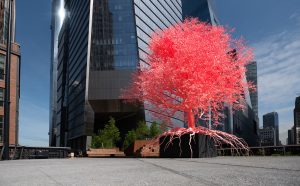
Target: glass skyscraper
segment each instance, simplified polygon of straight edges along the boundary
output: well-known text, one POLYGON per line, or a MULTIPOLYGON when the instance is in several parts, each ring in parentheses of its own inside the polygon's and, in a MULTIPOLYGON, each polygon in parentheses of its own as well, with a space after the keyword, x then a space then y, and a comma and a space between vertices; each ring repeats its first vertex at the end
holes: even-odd
POLYGON ((258 121, 258 95, 257 72, 257 63, 258 62, 254 61, 250 63, 245 67, 247 68, 246 77, 248 82, 251 81, 256 87, 256 91, 254 92, 250 92, 250 94, 251 104, 254 112, 257 119, 258 121))
POLYGON ((56 105, 57 97, 57 78, 58 48, 58 35, 62 25, 64 18, 64 12, 63 15, 64 9, 64 0, 52 0, 52 8, 51 27, 50 25, 51 31, 51 55, 50 76, 50 96, 49 111, 50 109, 49 118, 49 145, 51 146, 55 146, 55 137, 54 133, 57 133, 56 128, 56 119, 57 103, 56 105))
MULTIPOLYGON (((52 23, 52 50, 50 116, 50 146, 71 146, 72 148, 85 151, 91 142, 91 136, 104 126, 108 121, 110 116, 114 117, 122 135, 134 128, 138 120, 144 120, 148 123, 154 121, 153 114, 154 110, 144 108, 143 104, 137 107, 120 101, 121 89, 129 85, 132 73, 141 66, 148 66, 146 58, 149 53, 148 44, 152 34, 182 21, 187 17, 196 17, 201 20, 217 26, 218 20, 213 11, 213 1, 209 0, 112 0, 53 0, 52 23)), ((227 108, 223 111, 227 116, 222 130, 247 138, 250 143, 255 140, 251 132, 257 129, 253 125, 253 120, 250 105, 248 110, 233 116, 232 109, 227 108), (245 126, 243 122, 248 122, 245 126)), ((175 126, 184 126, 184 114, 179 111, 171 118, 175 126)), ((247 98, 250 96, 245 94, 247 98)))
MULTIPOLYGON (((132 73, 141 65, 147 65, 145 59, 148 53, 148 43, 152 33, 182 21, 182 6, 180 0, 169 1, 161 0, 154 1, 142 0, 88 0, 84 1, 74 0, 53 0, 52 39, 52 50, 51 89, 50 138, 50 146, 71 146, 72 148, 85 151, 90 144, 92 134, 97 132, 108 121, 110 116, 114 117, 122 135, 133 128, 139 120, 152 121, 151 110, 144 110, 143 105, 135 106, 124 103, 120 99, 121 90, 129 85, 132 73), (59 9, 65 8, 65 16, 62 26, 60 22, 59 9)), ((173 117, 179 124, 183 125, 183 117, 173 117)))

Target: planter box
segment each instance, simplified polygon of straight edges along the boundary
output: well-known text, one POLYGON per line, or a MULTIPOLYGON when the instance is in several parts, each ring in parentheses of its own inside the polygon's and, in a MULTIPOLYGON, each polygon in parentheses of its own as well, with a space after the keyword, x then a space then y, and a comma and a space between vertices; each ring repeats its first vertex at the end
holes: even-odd
POLYGON ((170 139, 170 136, 162 137, 160 139, 160 157, 165 158, 199 158, 212 157, 216 157, 217 155, 216 147, 213 141, 209 136, 205 135, 197 134, 191 139, 191 143, 189 145, 190 136, 189 134, 185 134, 180 137, 181 139, 181 143, 179 144, 180 140, 178 138, 174 139, 173 140, 168 146, 166 146, 170 139), (192 155, 191 152, 190 147, 191 149, 192 147, 192 155), (181 150, 181 155, 180 153, 181 150))
POLYGON ((153 142, 148 143, 150 142, 147 143, 149 144, 144 145, 141 149, 138 155, 138 156, 143 157, 159 157, 159 151, 160 147, 158 142, 153 143, 153 142))
POLYGON ((156 144, 151 144, 151 140, 135 140, 133 144, 128 147, 125 152, 127 156, 144 157, 159 157, 159 146, 156 142, 156 144))
POLYGON ((124 152, 120 151, 119 148, 109 148, 93 149, 92 148, 87 151, 88 158, 89 157, 123 157, 125 156, 124 152))

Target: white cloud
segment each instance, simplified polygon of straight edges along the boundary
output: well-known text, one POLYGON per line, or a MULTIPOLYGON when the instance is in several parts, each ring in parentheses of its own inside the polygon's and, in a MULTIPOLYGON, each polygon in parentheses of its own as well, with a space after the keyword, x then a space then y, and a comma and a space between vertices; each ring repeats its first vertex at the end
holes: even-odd
MULTIPOLYGON (((258 86, 259 106, 260 116, 268 112, 277 111, 279 115, 279 121, 281 137, 281 141, 285 143, 286 133, 286 130, 290 128, 293 123, 293 118, 292 114, 294 106, 294 102, 297 95, 300 91, 300 31, 289 32, 285 31, 284 32, 272 35, 259 42, 252 45, 255 51, 255 58, 258 64, 258 86)), ((292 19, 297 15, 293 15, 292 19)), ((262 117, 261 119, 261 126, 262 124, 262 117)))
POLYGON ((289 17, 289 20, 293 21, 294 23, 295 21, 295 25, 300 26, 300 16, 298 12, 296 12, 292 13, 289 17))

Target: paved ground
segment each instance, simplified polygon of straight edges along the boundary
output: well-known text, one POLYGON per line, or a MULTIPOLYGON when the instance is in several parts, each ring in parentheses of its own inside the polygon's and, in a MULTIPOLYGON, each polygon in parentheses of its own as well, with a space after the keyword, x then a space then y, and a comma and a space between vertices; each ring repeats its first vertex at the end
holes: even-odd
POLYGON ((152 159, 108 158, 90 159, 86 158, 74 159, 21 160, 9 161, 4 161, 0 162, 0 186, 21 185, 41 185, 45 186, 50 185, 106 185, 135 185, 139 186, 148 185, 186 185, 264 185, 300 185, 300 157, 219 157, 217 158, 189 159, 152 159))

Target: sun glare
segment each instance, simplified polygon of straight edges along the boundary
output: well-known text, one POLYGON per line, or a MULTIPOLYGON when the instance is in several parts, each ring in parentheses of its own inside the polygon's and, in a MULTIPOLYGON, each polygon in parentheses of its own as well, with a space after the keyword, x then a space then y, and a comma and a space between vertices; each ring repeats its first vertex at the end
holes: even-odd
POLYGON ((59 17, 61 22, 62 23, 65 17, 64 1, 65 0, 61 0, 60 7, 59 11, 58 12, 59 17))

